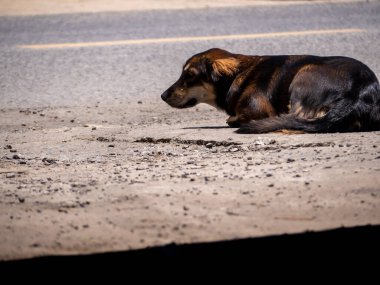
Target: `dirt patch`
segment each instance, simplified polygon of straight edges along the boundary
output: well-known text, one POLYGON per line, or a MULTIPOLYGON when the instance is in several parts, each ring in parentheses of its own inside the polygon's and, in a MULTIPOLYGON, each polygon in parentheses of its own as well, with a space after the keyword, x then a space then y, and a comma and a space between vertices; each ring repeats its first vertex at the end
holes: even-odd
POLYGON ((316 230, 338 227, 380 223, 380 168, 378 162, 380 146, 380 132, 336 134, 287 135, 279 134, 255 135, 237 135, 229 128, 224 128, 226 115, 205 106, 180 111, 154 102, 143 106, 137 104, 87 108, 0 109, 2 145, 0 151, 0 259, 13 259, 52 254, 74 254, 143 248, 175 242, 179 244, 223 240, 316 230))

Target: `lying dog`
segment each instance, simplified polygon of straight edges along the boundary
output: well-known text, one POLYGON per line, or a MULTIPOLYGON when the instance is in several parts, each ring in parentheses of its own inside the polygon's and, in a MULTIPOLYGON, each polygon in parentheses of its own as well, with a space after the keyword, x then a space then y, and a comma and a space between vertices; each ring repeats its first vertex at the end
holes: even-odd
POLYGON ((185 62, 180 79, 161 95, 162 99, 172 107, 181 108, 192 107, 199 103, 206 103, 226 111, 229 116, 227 123, 232 127, 240 127, 237 133, 262 133, 283 130, 295 130, 314 133, 323 132, 339 132, 380 130, 380 86, 375 74, 364 64, 354 59, 345 57, 321 57, 308 55, 252 56, 233 54, 221 49, 212 49, 195 55, 185 62))

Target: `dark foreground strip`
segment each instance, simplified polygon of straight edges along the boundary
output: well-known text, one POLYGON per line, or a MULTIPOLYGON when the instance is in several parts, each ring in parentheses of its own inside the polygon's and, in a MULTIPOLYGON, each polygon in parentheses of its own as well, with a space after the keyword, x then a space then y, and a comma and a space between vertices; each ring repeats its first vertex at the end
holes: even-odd
POLYGON ((241 264, 264 267, 288 266, 291 261, 298 265, 309 266, 308 262, 317 263, 324 266, 328 265, 338 266, 342 265, 359 266, 366 264, 377 264, 380 254, 380 225, 336 229, 325 231, 264 237, 205 243, 198 243, 182 245, 171 244, 164 246, 119 252, 84 255, 58 256, 48 256, 22 260, 4 262, 0 263, 1 272, 31 272, 35 273, 40 272, 70 272, 74 271, 82 273, 87 272, 91 273, 112 271, 118 274, 125 272, 133 273, 130 266, 155 266, 155 268, 168 264, 178 267, 183 262, 191 262, 195 267, 202 263, 209 267, 218 264, 241 264))

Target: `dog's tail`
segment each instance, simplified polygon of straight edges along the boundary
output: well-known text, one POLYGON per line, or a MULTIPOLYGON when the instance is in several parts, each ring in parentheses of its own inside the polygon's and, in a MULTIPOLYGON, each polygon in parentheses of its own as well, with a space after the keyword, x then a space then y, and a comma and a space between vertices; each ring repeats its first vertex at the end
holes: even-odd
POLYGON ((348 127, 350 121, 353 121, 355 110, 354 104, 351 102, 346 102, 342 101, 334 108, 328 111, 323 117, 310 119, 303 118, 294 113, 287 114, 277 117, 272 117, 250 122, 240 127, 236 132, 239 133, 264 133, 282 130, 294 130, 312 133, 327 133, 337 131, 342 131, 347 125, 348 127))
POLYGON ((302 131, 310 133, 319 133, 340 132, 355 131, 359 130, 364 131, 369 131, 380 130, 380 87, 377 82, 368 86, 360 92, 355 101, 349 98, 343 99, 335 104, 323 117, 308 119, 298 116, 294 113, 287 114, 277 117, 272 117, 247 123, 240 127, 236 132, 239 133, 264 133, 282 130, 293 130, 302 131))
POLYGON ((280 130, 295 130, 307 132, 312 133, 324 132, 328 132, 329 128, 328 124, 326 124, 326 120, 317 119, 312 121, 312 120, 303 119, 298 117, 294 114, 288 114, 278 117, 272 117, 260 120, 250 122, 241 126, 236 132, 242 134, 261 133, 265 133, 272 132, 280 130))

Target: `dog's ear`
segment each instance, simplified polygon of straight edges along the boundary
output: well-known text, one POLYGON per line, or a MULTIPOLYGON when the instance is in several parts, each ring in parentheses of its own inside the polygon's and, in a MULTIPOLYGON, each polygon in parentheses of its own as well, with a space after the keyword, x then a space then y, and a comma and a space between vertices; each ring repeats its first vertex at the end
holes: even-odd
POLYGON ((217 59, 213 61, 212 66, 212 76, 213 80, 218 80, 220 77, 225 76, 233 76, 237 72, 240 61, 237 59, 233 57, 229 57, 227 58, 217 59))

